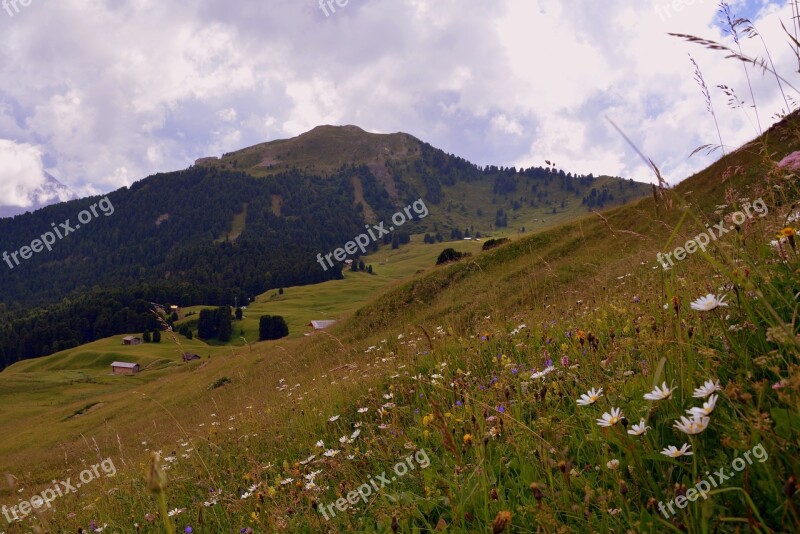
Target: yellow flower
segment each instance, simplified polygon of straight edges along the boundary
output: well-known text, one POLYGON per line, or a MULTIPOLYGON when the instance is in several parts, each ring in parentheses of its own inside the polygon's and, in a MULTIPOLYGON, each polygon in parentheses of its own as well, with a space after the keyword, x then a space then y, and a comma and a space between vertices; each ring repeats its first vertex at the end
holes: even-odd
POLYGON ((785 238, 793 237, 797 235, 796 229, 795 229, 791 227, 787 227, 785 228, 779 232, 778 237, 787 237, 785 238))
POLYGON ((433 414, 429 414, 425 416, 424 416, 422 420, 423 425, 427 426, 433 422, 434 418, 433 414))
POLYGON ((463 442, 467 445, 471 444, 472 440, 472 438, 471 434, 465 434, 463 437, 463 442))

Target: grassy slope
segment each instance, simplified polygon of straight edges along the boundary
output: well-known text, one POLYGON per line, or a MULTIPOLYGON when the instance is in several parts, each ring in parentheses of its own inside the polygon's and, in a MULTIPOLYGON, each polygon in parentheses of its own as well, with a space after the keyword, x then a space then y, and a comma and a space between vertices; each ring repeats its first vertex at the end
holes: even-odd
MULTIPOLYGON (((796 439, 784 441, 785 430, 755 432, 751 411, 760 411, 741 391, 751 386, 739 344, 725 350, 717 335, 689 338, 676 327, 714 328, 689 313, 687 301, 722 284, 698 254, 663 276, 654 259, 683 214, 679 206, 649 199, 604 213, 605 221, 593 216, 525 238, 457 265, 436 268, 395 286, 323 336, 262 345, 228 358, 213 358, 206 367, 142 385, 135 399, 139 410, 121 409, 99 418, 100 409, 84 416, 102 453, 136 466, 148 448, 174 449, 176 440, 192 444, 195 452, 177 461, 167 493, 168 505, 185 509, 179 520, 204 533, 250 526, 259 531, 385 530, 392 517, 398 517, 404 529, 443 521, 457 531, 485 531, 500 510, 512 511, 516 532, 536 523, 553 532, 560 524, 570 531, 622 529, 639 521, 639 532, 669 529, 641 508, 648 495, 662 496, 676 479, 688 482, 683 462, 671 464, 656 454, 635 455, 638 446, 621 442, 592 423, 609 404, 587 412, 575 411, 574 399, 591 386, 604 386, 610 403, 623 406, 631 418, 653 417, 650 447, 680 442, 659 412, 640 399, 658 375, 676 383, 681 405, 701 378, 720 374, 728 387, 718 408, 719 422, 697 443, 695 460, 716 468, 755 439, 770 440, 772 486, 763 473, 751 472, 759 499, 770 499, 784 482, 786 458, 775 445, 781 443, 796 454, 796 439), (389 491, 398 501, 381 498, 327 523, 311 510, 312 496, 325 504, 396 463, 408 441, 431 452, 432 469, 409 476, 389 491), (574 378, 564 369, 548 384, 549 393, 525 390, 510 368, 542 367, 545 349, 582 363, 574 378), (294 462, 315 451, 314 440, 323 439, 330 448, 355 420, 364 421, 362 441, 340 448, 356 454, 357 461, 318 458, 308 468, 294 462), (322 471, 322 494, 278 482, 285 477, 299 479, 311 468, 322 471), (597 332, 602 342, 600 351, 583 353, 573 337, 577 328, 597 332), (198 520, 208 487, 221 487, 228 497, 198 520), (453 389, 430 377, 439 372, 455 382, 465 402, 464 414, 453 408, 453 389), (479 445, 493 423, 484 418, 492 414, 507 422, 500 437, 479 445), (661 304, 680 295, 685 315, 678 321, 661 304), (615 455, 633 470, 617 476, 602 466, 615 455), (254 481, 267 503, 237 498, 254 481), (224 374, 235 379, 232 385, 208 393, 207 384, 224 374), (530 326, 516 338, 507 333, 521 321, 530 326), (533 481, 545 490, 541 503, 528 485, 533 481), (390 393, 396 406, 376 415, 390 393), (576 475, 562 477, 558 468, 562 460, 567 472, 575 465, 576 475), (619 498, 620 479, 626 482, 628 500, 619 498), (586 507, 572 508, 570 499, 585 499, 586 507), (494 411, 500 403, 508 407, 507 416, 494 411), (419 372, 427 378, 421 382, 407 378, 419 372), (366 416, 355 412, 356 406, 369 406, 366 416), (332 414, 342 414, 342 421, 327 423, 332 414), (619 507, 622 515, 604 512, 619 507)), ((75 506, 69 500, 50 519, 71 530, 81 519, 96 518, 122 528, 156 508, 136 468, 121 475, 131 488, 68 521, 62 517, 75 506)), ((723 202, 725 189, 734 186, 745 196, 768 170, 745 149, 725 163, 742 163, 747 172, 722 182, 723 165, 717 165, 682 184, 678 191, 706 209, 723 202)), ((39 451, 12 461, 43 464, 27 482, 44 481, 61 473, 51 452, 39 451)), ((778 159, 797 145, 797 136, 784 128, 769 139, 778 159)), ((741 497, 726 494, 713 500, 732 517, 748 516, 741 497)), ((91 445, 64 443, 65 468, 93 454, 91 445)), ((703 521, 720 516, 710 509, 708 518, 682 517, 696 532, 703 521)), ((748 227, 762 242, 776 227, 748 227)), ((785 401, 760 389, 764 402, 775 406, 785 401)), ((719 253, 735 253, 735 237, 723 243, 719 253)), ((84 498, 89 500, 113 483, 105 480, 84 498)), ((679 242, 697 233, 689 228, 679 231, 679 242)), ((778 196, 765 199, 774 211, 779 209, 778 196)), ((109 398, 124 407, 125 392, 109 398)), ((785 393, 797 401, 795 388, 785 393)))

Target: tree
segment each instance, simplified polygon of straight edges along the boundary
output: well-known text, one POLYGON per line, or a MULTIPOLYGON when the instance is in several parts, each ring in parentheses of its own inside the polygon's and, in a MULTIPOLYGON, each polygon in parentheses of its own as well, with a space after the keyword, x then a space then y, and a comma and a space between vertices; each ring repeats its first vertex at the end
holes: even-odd
POLYGON ((278 293, 280 294, 278 295, 283 295, 284 293, 284 289, 282 288, 280 288, 278 293))
POLYGON ((150 343, 151 341, 151 335, 149 331, 150 330, 145 330, 143 334, 143 339, 144 343, 150 343))
POLYGON ((161 341, 161 333, 159 329, 155 329, 153 332, 153 336, 152 339, 153 343, 160 343, 161 341))
POLYGON ((371 263, 368 267, 367 271, 369 274, 373 274, 373 269, 371 263))
POLYGON ((243 312, 241 308, 242 307, 237 307, 235 313, 236 320, 242 320, 243 316, 243 312))
POLYGON ((230 340, 233 332, 231 314, 231 310, 229 306, 224 306, 217 309, 217 325, 218 339, 223 342, 226 342, 230 340))
POLYGON ((259 329, 259 336, 261 341, 280 339, 289 335, 289 331, 288 326, 282 316, 275 316, 265 315, 260 318, 259 329))
POLYGON ((200 312, 198 327, 198 337, 201 339, 210 339, 214 338, 216 333, 214 311, 205 309, 200 312))

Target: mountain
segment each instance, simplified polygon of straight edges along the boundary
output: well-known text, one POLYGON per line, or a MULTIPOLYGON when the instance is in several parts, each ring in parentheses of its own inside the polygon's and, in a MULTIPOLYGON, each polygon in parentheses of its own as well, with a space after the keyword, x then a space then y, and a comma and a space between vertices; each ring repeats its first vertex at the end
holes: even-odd
MULTIPOLYGON (((151 329, 150 302, 175 303, 184 306, 241 304, 268 290, 341 278, 343 261, 320 260, 366 231, 364 225, 379 226, 399 211, 417 205, 406 223, 366 244, 366 252, 374 252, 382 245, 401 246, 414 234, 425 234, 426 243, 525 231, 570 220, 593 209, 622 204, 650 193, 650 185, 617 178, 575 175, 551 168, 520 169, 489 166, 482 168, 405 134, 373 135, 351 126, 338 127, 322 126, 293 139, 262 144, 213 160, 205 158, 186 170, 151 176, 103 197, 69 201, 10 219, 0 219, 0 234, 3 238, 0 285, 0 366, 70 348, 119 333, 151 329), (30 253, 37 239, 53 243, 37 253, 30 253)), ((360 251, 349 256, 356 261, 363 255, 360 251)))
POLYGON ((13 217, 28 212, 32 212, 50 205, 75 199, 78 196, 49 173, 45 173, 45 183, 28 193, 28 199, 30 203, 29 207, 24 207, 9 205, 0 205, 0 218, 9 217, 13 217))
POLYGON ((473 241, 469 260, 433 267, 436 247, 414 241, 409 252, 426 254, 426 269, 407 268, 381 292, 362 290, 374 278, 360 272, 310 288, 289 288, 274 300, 266 295, 248 309, 245 321, 257 322, 257 315, 331 312, 341 319, 327 334, 231 347, 205 346, 197 340, 124 347, 119 336, 12 367, 0 374, 0 405, 5 439, 0 440, 0 466, 25 480, 0 489, 1 502, 13 503, 50 485, 55 472, 90 457, 111 458, 120 469, 113 480, 97 482, 58 500, 61 512, 47 515, 50 531, 68 532, 102 521, 121 531, 145 513, 158 517, 158 500, 144 500, 143 464, 168 483, 161 490, 181 530, 216 532, 433 531, 438 525, 450 532, 519 532, 534 524, 553 532, 704 532, 729 519, 717 532, 797 532, 797 518, 791 512, 797 498, 798 412, 797 274, 800 262, 794 230, 785 234, 782 252, 770 243, 796 214, 800 190, 796 176, 772 163, 800 149, 800 116, 795 114, 760 138, 676 186, 630 204, 514 239, 508 244, 481 253, 473 241), (656 254, 686 243, 718 221, 732 223, 726 234, 664 272, 656 254), (368 486, 365 473, 399 475, 352 511, 335 510, 335 502, 368 486), (143 364, 136 377, 110 377, 109 364, 122 357, 143 364), (701 406, 708 411, 699 431, 687 432, 678 416, 701 406), (728 297, 718 309, 699 311, 691 301, 711 292, 728 297), (758 200, 770 208, 738 224, 733 214, 758 200), (203 355, 203 361, 186 365, 179 355, 187 349, 203 355), (170 453, 166 478, 159 471, 158 449, 170 453), (704 499, 679 499, 716 485, 704 499), (652 388, 669 389, 655 401, 652 388), (666 448, 691 452, 681 457, 666 448))

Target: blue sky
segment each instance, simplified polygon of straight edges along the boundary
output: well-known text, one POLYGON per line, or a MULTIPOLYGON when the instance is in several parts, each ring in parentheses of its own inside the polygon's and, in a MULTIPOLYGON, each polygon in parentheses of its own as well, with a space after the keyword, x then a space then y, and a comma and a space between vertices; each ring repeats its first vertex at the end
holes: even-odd
MULTIPOLYGON (((603 118, 611 117, 660 167, 673 184, 706 166, 715 156, 687 156, 695 147, 716 141, 716 130, 695 82, 689 52, 699 64, 710 90, 725 144, 734 147, 758 135, 753 108, 729 109, 717 84, 729 85, 748 105, 752 103, 741 64, 668 36, 667 32, 687 33, 730 42, 718 23, 717 2, 701 0, 344 0, 321 9, 318 0, 253 0, 229 2, 206 0, 32 0, 29 6, 0 3, 0 30, 4 46, 0 55, 0 204, 25 205, 26 192, 40 185, 47 170, 81 195, 107 192, 156 172, 186 168, 200 157, 216 155, 269 140, 295 136, 321 124, 354 124, 374 133, 405 132, 480 164, 530 166, 552 160, 567 171, 616 175, 651 181, 646 167, 603 118)), ((736 14, 754 19, 781 73, 798 87, 797 68, 778 23, 791 15, 784 2, 752 1, 731 3, 736 14)), ((773 79, 750 72, 763 129, 784 106, 773 79)), ((746 54, 764 56, 760 40, 743 41, 746 54)))

